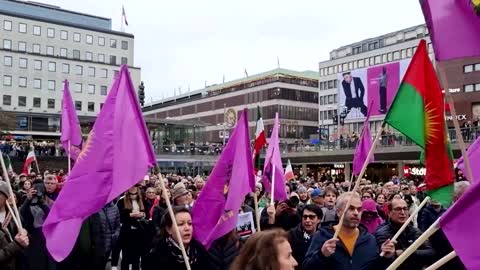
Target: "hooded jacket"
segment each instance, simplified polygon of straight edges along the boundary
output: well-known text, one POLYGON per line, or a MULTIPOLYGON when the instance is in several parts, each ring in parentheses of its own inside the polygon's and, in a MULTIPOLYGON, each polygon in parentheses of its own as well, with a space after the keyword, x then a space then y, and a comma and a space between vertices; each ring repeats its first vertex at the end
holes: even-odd
POLYGON ((367 199, 362 202, 362 205, 363 211, 373 212, 377 214, 377 217, 372 219, 373 220, 367 220, 363 215, 361 219, 361 224, 362 224, 367 228, 368 232, 374 234, 377 229, 383 222, 383 220, 379 215, 378 211, 377 210, 376 203, 371 199, 367 199))

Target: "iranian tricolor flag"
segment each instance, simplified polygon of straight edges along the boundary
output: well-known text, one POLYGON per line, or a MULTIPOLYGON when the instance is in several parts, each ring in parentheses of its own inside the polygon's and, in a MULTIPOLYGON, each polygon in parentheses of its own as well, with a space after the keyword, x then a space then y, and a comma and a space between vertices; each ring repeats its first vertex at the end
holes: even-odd
POLYGON ((31 169, 31 165, 36 159, 35 155, 33 150, 29 152, 25 161, 23 167, 22 173, 27 175, 30 174, 31 169))
POLYGON ((403 134, 414 142, 425 151, 425 159, 426 175, 425 180, 427 192, 434 200, 438 201, 447 207, 451 204, 454 178, 452 161, 447 150, 447 138, 444 117, 444 103, 441 88, 432 64, 428 56, 426 44, 425 40, 422 40, 417 48, 389 111, 384 121, 403 134))
POLYGON ((290 160, 288 160, 287 166, 285 170, 285 177, 286 181, 289 181, 295 178, 295 175, 294 175, 292 166, 290 162, 290 160))
POLYGON ((253 152, 254 167, 256 172, 260 168, 259 161, 260 153, 261 149, 267 144, 265 133, 263 121, 260 111, 260 107, 258 105, 257 110, 257 119, 255 136, 255 140, 253 152))

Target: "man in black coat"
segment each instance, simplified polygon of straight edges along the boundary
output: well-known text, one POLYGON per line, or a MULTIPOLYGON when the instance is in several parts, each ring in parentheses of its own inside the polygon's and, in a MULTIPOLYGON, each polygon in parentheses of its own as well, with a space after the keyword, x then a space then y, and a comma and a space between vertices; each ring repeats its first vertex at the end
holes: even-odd
POLYGON ((359 108, 362 114, 365 116, 367 115, 367 108, 364 103, 365 89, 363 83, 359 77, 353 77, 350 72, 348 72, 343 74, 343 78, 342 85, 344 93, 346 99, 345 101, 345 105, 347 108, 344 113, 345 117, 348 115, 352 108, 359 108))
POLYGON ((301 222, 297 227, 292 229, 288 231, 288 239, 292 249, 292 255, 298 263, 298 266, 294 269, 299 270, 303 269, 302 268, 302 263, 304 259, 306 253, 310 245, 313 235, 316 231, 323 217, 323 213, 321 208, 314 204, 309 204, 302 207, 299 211, 300 217, 302 218, 301 222))
MULTIPOLYGON (((409 216, 409 209, 405 200, 401 199, 393 199, 388 206, 389 214, 389 219, 376 230, 375 237, 377 241, 377 246, 379 246, 387 240, 393 238, 400 228, 407 220, 409 216)), ((423 269, 423 267, 431 264, 435 253, 428 240, 427 240, 397 269, 402 270, 402 269, 419 270, 423 269)), ((422 235, 422 232, 411 224, 409 224, 404 231, 397 239, 397 243, 395 245, 396 255, 399 256, 404 251, 418 238, 422 235)))

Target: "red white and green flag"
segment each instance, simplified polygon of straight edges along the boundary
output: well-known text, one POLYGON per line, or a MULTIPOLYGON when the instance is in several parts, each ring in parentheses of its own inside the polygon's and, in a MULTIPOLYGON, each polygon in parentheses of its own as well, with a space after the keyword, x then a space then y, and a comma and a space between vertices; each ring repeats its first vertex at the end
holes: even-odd
POLYGON ((254 167, 255 171, 258 171, 260 167, 259 160, 260 162, 260 155, 261 149, 265 147, 266 143, 267 143, 265 133, 263 119, 261 115, 260 108, 258 105, 257 110, 257 119, 256 126, 255 139, 253 153, 254 167))
POLYGON ((285 170, 285 177, 286 181, 289 181, 294 179, 295 177, 295 175, 294 175, 292 166, 290 162, 290 161, 289 159, 285 170))
POLYGON ((438 201, 447 207, 451 204, 454 178, 452 161, 448 152, 446 128, 444 118, 444 102, 442 92, 433 66, 429 58, 425 40, 422 40, 418 46, 392 104, 389 111, 386 116, 385 122, 403 134, 414 142, 425 151, 425 157, 426 175, 425 180, 427 192, 434 200, 438 201))
POLYGON ((27 175, 30 174, 31 170, 31 165, 36 159, 35 155, 33 150, 31 150, 28 154, 26 159, 24 163, 22 173, 27 175))

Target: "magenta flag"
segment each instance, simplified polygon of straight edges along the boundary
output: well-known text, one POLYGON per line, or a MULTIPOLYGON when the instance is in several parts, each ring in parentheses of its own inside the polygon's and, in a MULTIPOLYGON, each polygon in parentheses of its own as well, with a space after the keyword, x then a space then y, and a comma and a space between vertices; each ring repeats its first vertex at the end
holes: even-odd
POLYGON ((454 203, 440 219, 440 226, 457 254, 467 269, 480 269, 480 253, 478 250, 478 244, 480 241, 479 227, 480 229, 480 218, 477 216, 480 208, 480 181, 477 181, 467 189, 467 190, 456 203, 454 203))
POLYGON ((250 142, 247 110, 245 109, 242 113, 238 122, 229 140, 217 161, 206 183, 194 205, 192 211, 193 222, 195 238, 201 242, 208 249, 215 240, 235 229, 240 208, 247 193, 255 191, 255 180, 253 172, 252 156, 250 146, 250 142))
MULTIPOLYGON (((473 144, 469 147, 467 151, 467 155, 470 165, 472 172, 472 177, 475 179, 467 179, 473 182, 475 182, 480 181, 480 137, 478 137, 473 144)), ((465 166, 463 156, 461 156, 459 160, 458 158, 457 164, 457 168, 461 170, 462 170, 464 177, 468 178, 468 174, 465 170, 465 166)))
POLYGON ((48 250, 52 257, 57 261, 62 261, 69 255, 77 239, 81 225, 86 218, 100 210, 106 204, 143 179, 149 168, 156 164, 156 160, 146 127, 127 66, 122 65, 103 106, 88 137, 66 182, 43 225, 43 232, 45 236, 48 250))
MULTIPOLYGON (((353 173, 356 177, 359 175, 365 162, 367 161, 368 153, 372 145, 372 137, 370 132, 369 123, 371 108, 373 108, 373 102, 370 103, 369 111, 365 120, 359 142, 356 147, 354 154, 353 165, 353 173)), ((368 162, 370 163, 374 161, 373 154, 368 162)))
POLYGON ((69 84, 68 80, 65 80, 64 85, 64 89, 62 101, 61 133, 61 142, 63 147, 67 153, 70 153, 70 159, 76 160, 81 149, 82 143, 82 135, 80 126, 76 111, 71 94, 69 88, 69 84), (70 148, 68 143, 68 142, 70 142, 70 148))
POLYGON ((280 201, 287 199, 287 195, 285 189, 285 175, 282 163, 281 156, 281 152, 279 144, 279 129, 280 125, 278 113, 277 111, 275 118, 274 124, 270 139, 269 138, 267 151, 265 157, 265 161, 262 179, 264 185, 267 192, 271 193, 271 186, 273 175, 273 167, 275 167, 274 174, 275 172, 274 193, 274 199, 280 201))
POLYGON ((476 14, 471 0, 421 0, 420 2, 425 19, 431 38, 436 59, 440 61, 469 57, 473 57, 480 56, 480 28, 480 16, 476 14))

